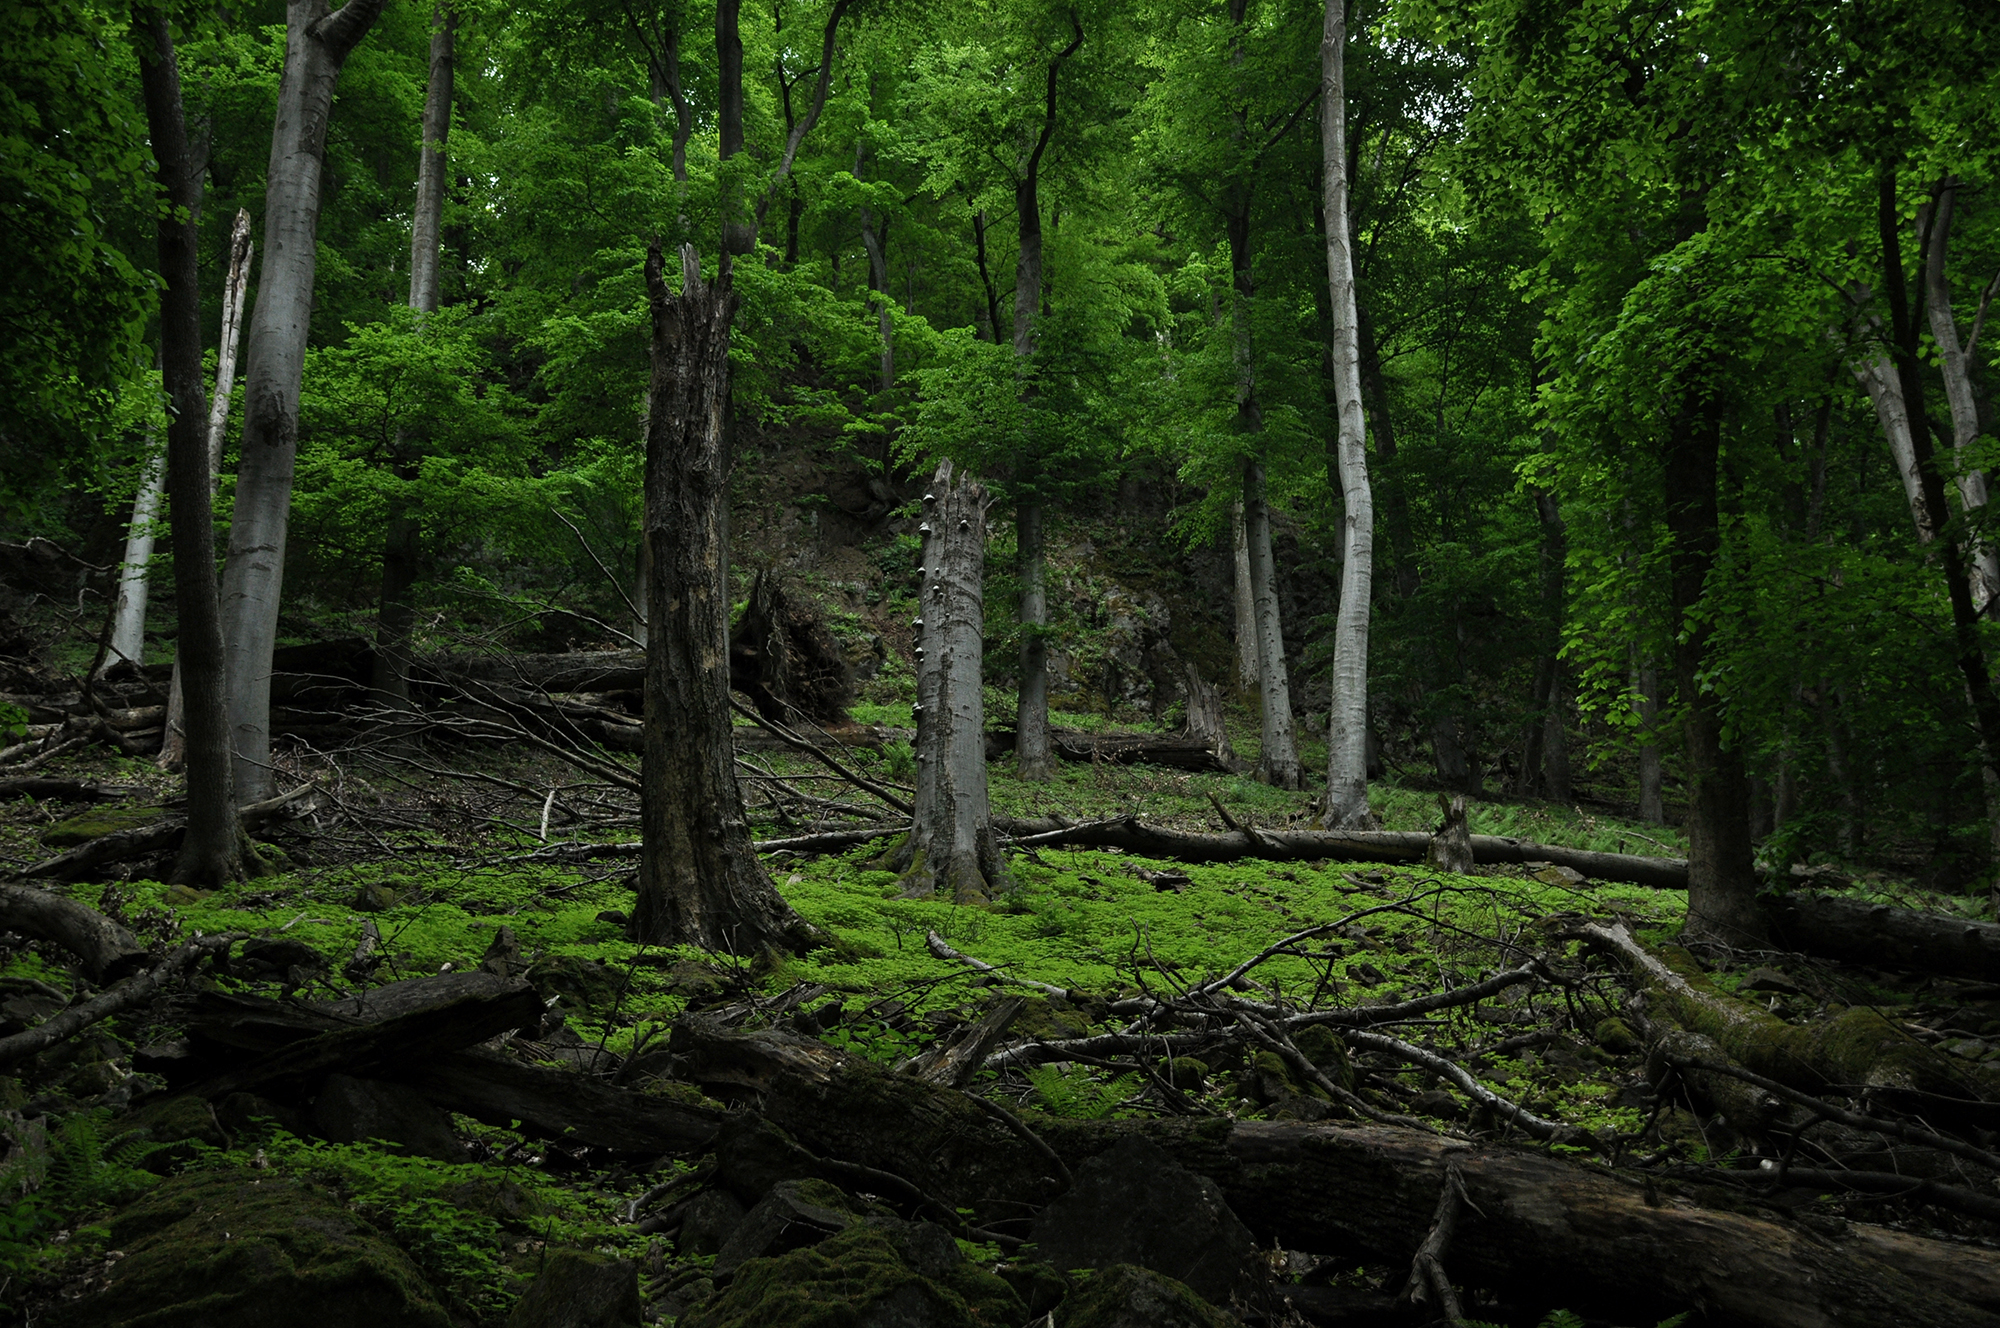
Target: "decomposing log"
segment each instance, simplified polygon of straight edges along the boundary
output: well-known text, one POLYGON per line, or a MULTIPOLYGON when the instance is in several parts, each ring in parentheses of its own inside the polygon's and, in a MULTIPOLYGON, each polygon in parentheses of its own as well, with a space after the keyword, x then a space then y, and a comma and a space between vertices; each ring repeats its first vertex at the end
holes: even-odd
POLYGON ((852 677, 846 659, 818 612, 809 602, 788 594, 773 573, 762 569, 755 579, 743 614, 729 632, 730 687, 751 697, 758 713, 767 719, 789 721, 800 716, 827 723, 842 720, 853 695, 852 677))
POLYGON ((988 1054, 1026 1003, 1021 997, 999 1000, 978 1020, 960 1027, 950 1036, 941 1039, 896 1068, 928 1082, 949 1087, 964 1087, 982 1067, 988 1054))
MULTIPOLYGON (((1233 773, 1242 768, 1225 746, 1219 751, 1216 742, 1183 732, 1157 733, 1094 733, 1058 728, 1050 730, 1051 748, 1060 758, 1074 763, 1153 764, 1195 772, 1233 773)), ((989 761, 1015 749, 1016 735, 1013 729, 997 728, 986 731, 985 748, 989 761)))
POLYGON ((151 969, 137 973, 91 999, 68 1007, 33 1027, 0 1040, 0 1066, 6 1066, 67 1039, 99 1021, 151 999, 165 983, 194 966, 201 958, 225 950, 239 937, 228 935, 202 938, 177 949, 151 969))
POLYGON ((2000 925, 1898 908, 1869 901, 1834 896, 1791 894, 1766 901, 1774 939, 1788 947, 1816 955, 1865 965, 1909 968, 1937 974, 2000 983, 2000 925))
POLYGON ((24 776, 11 778, 0 778, 0 799, 23 797, 44 801, 59 801, 93 803, 115 800, 142 791, 138 786, 106 785, 74 779, 49 776, 24 776))
POLYGON ((598 1147, 655 1154, 692 1151, 703 1147, 714 1137, 723 1113, 619 1086, 572 1071, 531 1065, 484 1052, 460 1051, 412 1068, 403 1077, 435 1105, 507 1128, 518 1122, 547 1137, 598 1147))
MULTIPOLYGON (((1232 1208, 1259 1234, 1292 1248, 1408 1265, 1432 1229, 1438 1195, 1451 1168, 1461 1173, 1468 1202, 1453 1239, 1451 1272, 1462 1284, 1491 1287, 1538 1304, 1557 1294, 1570 1309, 1631 1317, 1696 1309, 1719 1321, 1785 1328, 1879 1325, 2000 1325, 2000 1257, 1989 1251, 1856 1226, 1831 1237, 1783 1222, 1705 1208, 1634 1178, 1524 1148, 1474 1145, 1400 1127, 1202 1120, 1090 1122, 1036 1118, 1032 1126, 1072 1169, 1130 1133, 1140 1133, 1221 1188, 1232 1208)), ((966 1097, 843 1059, 768 1080, 762 1114, 813 1153, 902 1177, 915 1189, 987 1220, 1051 1198, 1047 1161, 966 1097)))
POLYGON ((22 885, 0 884, 0 928, 52 942, 79 958, 93 981, 119 980, 140 970, 149 962, 149 952, 128 929, 89 906, 42 888, 22 885))
MULTIPOLYGON (((23 876, 59 880, 79 880, 105 865, 179 847, 186 833, 186 817, 174 812, 153 823, 103 835, 29 868, 23 876)), ((313 785, 303 785, 288 792, 238 809, 238 819, 245 832, 254 832, 278 821, 309 814, 315 805, 313 785)))
POLYGON ((1853 1007, 1808 1024, 1795 1025, 1716 989, 1686 951, 1667 945, 1657 953, 1638 942, 1622 924, 1584 924, 1576 934, 1618 957, 1631 971, 1646 999, 1645 1016, 1650 1021, 1664 1020, 1712 1041, 1724 1057, 1753 1072, 1807 1093, 1836 1087, 1854 1095, 1915 1104, 1948 1119, 2000 1120, 2000 1074, 1922 1044, 1876 1009, 1853 1007))
POLYGON ((606 692, 642 692, 645 678, 645 653, 642 649, 553 654, 436 655, 417 661, 418 677, 428 676, 447 681, 467 681, 528 687, 549 693, 606 692))

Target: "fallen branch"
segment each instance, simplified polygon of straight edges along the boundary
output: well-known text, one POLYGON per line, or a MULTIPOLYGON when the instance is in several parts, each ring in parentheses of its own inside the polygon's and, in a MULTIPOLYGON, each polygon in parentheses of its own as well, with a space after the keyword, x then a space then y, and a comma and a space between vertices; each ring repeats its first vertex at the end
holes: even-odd
POLYGON ((149 1000, 171 979, 195 965, 202 957, 225 951, 242 935, 232 934, 202 938, 178 948, 152 969, 136 974, 89 1000, 65 1009, 34 1027, 0 1040, 0 1066, 5 1066, 53 1046, 101 1020, 149 1000))
POLYGON ((134 973, 147 963, 151 955, 132 932, 95 909, 42 887, 0 884, 0 927, 57 944, 79 958, 94 981, 118 980, 134 973))

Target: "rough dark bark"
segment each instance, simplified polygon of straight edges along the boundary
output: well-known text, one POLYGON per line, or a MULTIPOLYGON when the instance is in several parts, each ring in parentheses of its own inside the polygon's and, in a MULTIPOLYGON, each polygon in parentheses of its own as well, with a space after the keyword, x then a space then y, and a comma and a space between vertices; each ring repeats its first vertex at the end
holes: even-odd
POLYGON ((571 1071, 531 1065, 476 1051, 457 1051, 408 1073, 405 1078, 435 1105, 508 1129, 518 1123, 533 1133, 578 1144, 651 1154, 691 1151, 711 1141, 721 1120, 721 1113, 619 1087, 571 1071))
POLYGON ((247 359, 244 424, 234 509, 222 589, 223 637, 227 653, 229 722, 235 754, 235 795, 244 802, 261 800, 275 791, 270 759, 269 682, 276 632, 298 431, 300 391, 313 297, 323 157, 334 91, 344 61, 379 15, 385 0, 351 0, 330 14, 325 0, 288 0, 286 53, 267 175, 264 251, 247 359))
MULTIPOLYGON (((1561 732, 1559 719, 1553 731, 1548 719, 1559 710, 1558 670, 1565 587, 1567 541, 1565 525, 1554 493, 1532 485, 1530 490, 1541 528, 1539 560, 1542 641, 1533 685, 1532 714, 1524 732, 1523 757, 1515 789, 1525 797, 1545 787, 1544 760, 1548 737, 1561 732)), ((1563 793, 1550 792, 1550 797, 1568 798, 1566 768, 1563 793)))
POLYGON ((1425 864, 1441 871, 1462 874, 1469 874, 1476 861, 1469 830, 1465 795, 1461 794, 1438 795, 1443 817, 1438 829, 1431 835, 1425 856, 1425 864))
POLYGON ((753 583, 745 612, 730 632, 730 686, 750 697, 763 718, 793 725, 802 717, 825 723, 845 723, 845 710, 853 695, 851 672, 837 642, 810 603, 787 595, 776 574, 761 570, 753 583))
POLYGON ((906 888, 912 894, 942 893, 959 902, 983 902, 1004 882, 1004 867, 993 830, 988 799, 982 691, 984 551, 988 497, 985 487, 969 477, 955 478, 950 460, 941 462, 924 497, 917 684, 916 791, 912 834, 889 858, 893 868, 905 874, 906 888))
POLYGON ((1021 779, 1043 782, 1053 777, 1055 766, 1048 713, 1047 616, 1042 502, 1034 498, 1023 498, 1017 507, 1018 573, 1020 581, 1021 675, 1017 705, 1016 774, 1021 779))
POLYGON ((1679 692, 1683 702, 1689 788, 1689 905, 1687 928, 1692 937, 1739 945, 1761 941, 1766 926, 1758 906, 1747 810, 1747 785, 1740 751, 1725 743, 1721 699, 1700 684, 1714 628, 1697 613, 1721 544, 1717 490, 1722 428, 1719 402, 1691 396, 1670 423, 1665 460, 1666 522, 1673 542, 1670 558, 1671 600, 1676 627, 1675 662, 1679 692))
POLYGON ((1860 899, 1794 893, 1765 900, 1774 940, 1785 947, 1860 965, 1901 969, 2000 983, 2000 925, 1897 908, 1860 899))
POLYGON ((207 416, 199 316, 196 216, 200 191, 187 141, 176 58, 167 17, 158 11, 142 20, 140 64, 149 128, 163 192, 171 207, 157 222, 157 244, 164 283, 161 298, 161 366, 174 411, 168 425, 168 468, 180 620, 179 657, 183 686, 188 827, 172 876, 174 881, 216 884, 245 878, 256 861, 248 857, 238 816, 225 696, 224 639, 215 579, 207 416))
POLYGON ((681 291, 668 291, 657 244, 646 262, 653 340, 652 399, 645 478, 645 538, 651 563, 642 804, 643 854, 631 931, 636 939, 754 955, 769 948, 801 950, 819 935, 784 902, 752 849, 735 770, 731 735, 725 534, 728 464, 724 443, 725 370, 735 297, 725 270, 713 284, 703 280, 693 246, 681 249, 681 291))

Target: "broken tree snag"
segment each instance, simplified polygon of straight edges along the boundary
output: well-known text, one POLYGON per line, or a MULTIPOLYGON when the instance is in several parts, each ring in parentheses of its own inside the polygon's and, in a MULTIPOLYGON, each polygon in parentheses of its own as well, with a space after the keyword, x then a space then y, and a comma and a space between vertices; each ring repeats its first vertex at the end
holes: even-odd
POLYGON ((0 930, 10 930, 56 944, 79 958, 93 981, 117 980, 142 970, 150 956, 130 930, 88 906, 42 888, 20 885, 0 885, 0 930))
POLYGON ((958 1026, 916 1056, 898 1066, 898 1072, 911 1074, 927 1082, 949 1087, 963 1088, 982 1067, 988 1054, 1003 1035, 1026 1002, 1022 997, 1000 999, 980 1020, 958 1026))
MULTIPOLYGON (((1073 1170, 1129 1135, 1139 1134, 1220 1187, 1229 1205, 1255 1233, 1289 1248, 1409 1266, 1431 1231, 1450 1168, 1461 1172, 1465 1200, 1452 1241, 1452 1272, 1459 1285, 1495 1288, 1512 1299, 1632 1320, 1696 1309, 1718 1322, 1786 1328, 1872 1328, 1887 1323, 1925 1328, 1964 1324, 2000 1328, 2000 1254, 1856 1225, 1832 1239, 1780 1222, 1701 1208, 1670 1193, 1649 1199, 1645 1182, 1527 1148, 1466 1143, 1396 1126, 1190 1119, 1092 1122, 1032 1116, 1023 1119, 1073 1170)), ((1045 1157, 962 1095, 848 1060, 815 1073, 781 1074, 765 1091, 764 1115, 813 1154, 897 1175, 945 1204, 969 1207, 976 1225, 1019 1214, 1018 1205, 1046 1203, 1056 1185, 1045 1157)))
POLYGON ((1186 697, 1185 710, 1181 733, 1183 737, 1202 746, 1225 773, 1240 773, 1245 767, 1232 750, 1223 720, 1222 689, 1204 680, 1197 666, 1191 661, 1183 661, 1183 680, 1186 697))
POLYGON ((891 870, 901 871, 910 894, 945 893, 958 902, 984 902, 1002 882, 1004 870, 989 808, 982 704, 983 590, 987 490, 968 476, 953 482, 953 467, 948 459, 939 465, 923 503, 923 546, 917 639, 916 791, 912 834, 886 858, 891 870))
POLYGON ((1874 966, 1886 966, 2000 983, 2000 925, 1897 908, 1867 901, 1825 896, 1793 894, 1766 900, 1774 939, 1784 946, 1818 956, 1874 966))
POLYGON ((759 714, 768 720, 789 722, 801 714, 824 724, 843 721, 853 692, 850 668, 836 641, 811 603, 788 596, 772 571, 759 571, 744 612, 730 634, 730 673, 732 686, 751 698, 759 714))
POLYGON ((644 538, 650 567, 641 816, 643 851, 631 928, 634 939, 745 955, 806 949, 821 936, 783 900, 753 849, 736 772, 731 726, 726 526, 729 460, 726 442, 728 340, 736 298, 725 271, 713 284, 703 279, 694 247, 681 247, 682 286, 669 291, 657 242, 645 262, 652 326, 651 412, 647 426, 644 538))
POLYGON ((1812 1023, 1795 1025, 1714 988, 1688 953, 1676 946, 1662 947, 1658 954, 1638 942, 1623 925, 1585 924, 1575 934, 1624 960, 1647 998, 1646 1017, 1650 1021, 1664 1020, 1709 1040, 1729 1060, 1757 1074, 1808 1093, 1834 1088, 1859 1097, 1883 1097, 1904 1107, 1919 1106, 1943 1120, 2000 1121, 2000 1074, 1927 1046, 1874 1009, 1856 1006, 1812 1023))
POLYGON ((1426 865, 1438 870, 1456 874, 1468 874, 1476 861, 1469 830, 1465 797, 1461 792, 1448 795, 1440 794, 1439 800, 1444 819, 1431 837, 1426 853, 1426 865))

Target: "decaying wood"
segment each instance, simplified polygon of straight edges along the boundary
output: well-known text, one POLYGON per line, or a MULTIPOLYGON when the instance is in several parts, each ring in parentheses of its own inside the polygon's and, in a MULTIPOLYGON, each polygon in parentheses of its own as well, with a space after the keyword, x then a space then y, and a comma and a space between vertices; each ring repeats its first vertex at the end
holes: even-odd
POLYGON ((1667 946, 1657 953, 1638 942, 1622 924, 1585 924, 1577 935, 1622 959, 1647 998, 1646 1019, 1665 1020, 1711 1040, 1730 1061, 1787 1086, 1814 1093, 1834 1086, 1854 1095, 1918 1104, 1948 1119, 2000 1119, 2000 1075, 1927 1046, 1872 1008, 1854 1007, 1809 1024, 1793 1025, 1758 1007, 1714 989, 1686 951, 1667 946))
POLYGON ((132 975, 92 999, 70 1006, 25 1031, 0 1039, 0 1066, 6 1066, 67 1039, 101 1020, 149 1001, 167 982, 191 968, 202 958, 226 950, 238 938, 235 934, 203 938, 178 948, 151 969, 132 975))
POLYGON ((1816 955, 1865 965, 1903 968, 1992 982, 2000 981, 2000 925, 1908 910, 1862 900, 1833 896, 1794 894, 1767 901, 1774 939, 1784 946, 1816 955))
MULTIPOLYGON (((1052 752, 1072 763, 1153 764, 1195 772, 1234 773, 1243 768, 1224 744, 1220 751, 1214 741, 1183 732, 1161 733, 1093 733, 1052 727, 1049 731, 1052 752)), ((1015 749, 1016 733, 1011 729, 991 729, 985 735, 986 756, 990 760, 1015 749)))
POLYGON ((546 1137, 599 1147, 655 1154, 692 1151, 708 1144, 722 1119, 720 1112, 625 1088, 572 1071, 532 1065, 479 1051, 460 1051, 412 1068, 404 1077, 436 1105, 507 1128, 517 1121, 546 1137))
POLYGON ((0 779, 0 799, 24 797, 45 801, 51 800, 92 803, 114 800, 141 791, 135 786, 103 785, 69 778, 24 776, 0 779))
POLYGON ((57 944, 81 960, 93 981, 119 980, 140 970, 149 962, 149 952, 127 928, 86 905, 43 888, 0 883, 0 927, 57 944))
POLYGON ((964 1087, 982 1067, 989 1052, 1004 1034, 1025 1003, 1021 998, 1008 998, 997 1002, 979 1020, 963 1026, 898 1067, 899 1071, 911 1074, 930 1083, 951 1087, 964 1087))

